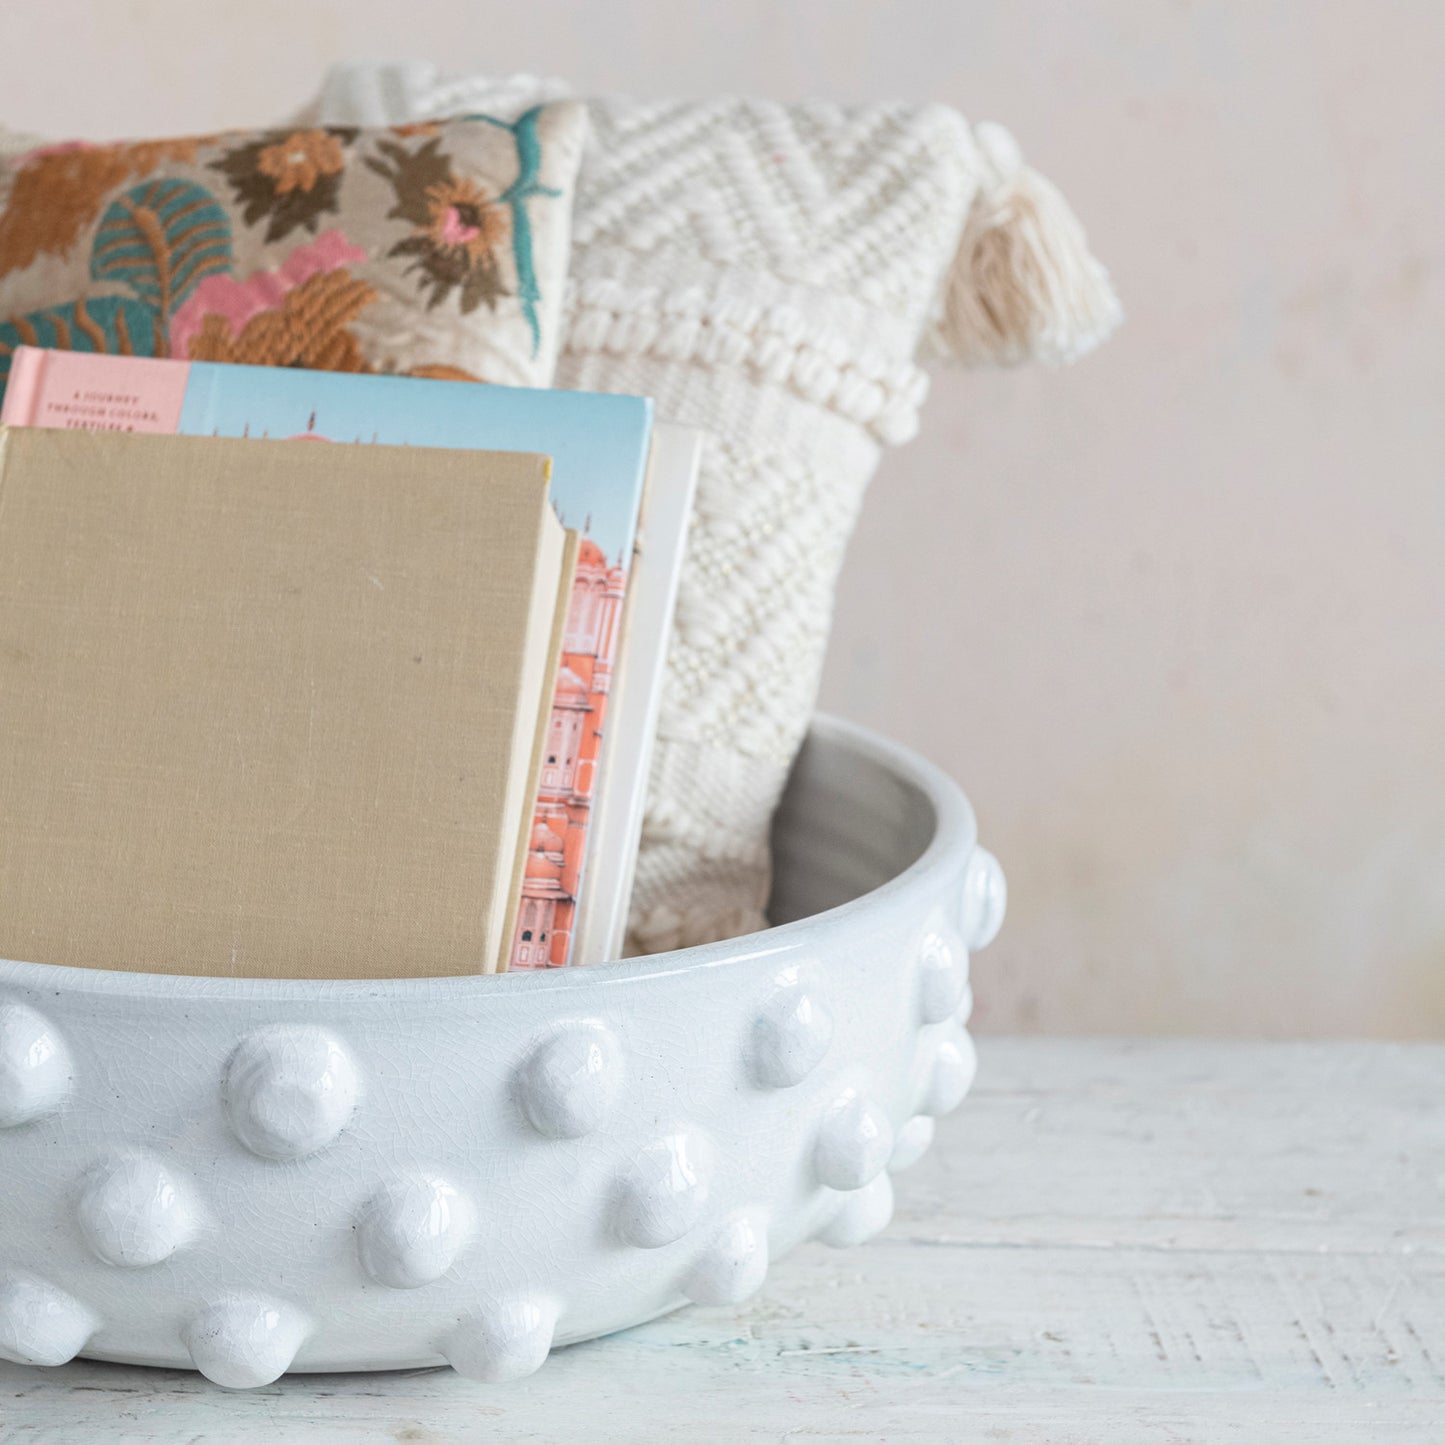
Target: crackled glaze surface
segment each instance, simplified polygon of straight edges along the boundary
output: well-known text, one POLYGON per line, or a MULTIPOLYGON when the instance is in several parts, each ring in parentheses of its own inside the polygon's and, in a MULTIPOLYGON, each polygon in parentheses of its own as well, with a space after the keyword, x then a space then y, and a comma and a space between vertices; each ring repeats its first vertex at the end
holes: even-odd
POLYGON ((370 1369, 448 1363, 467 1376, 495 1382, 530 1374, 556 1344, 611 1331, 685 1303, 735 1303, 760 1288, 771 1260, 809 1236, 840 1247, 863 1242, 889 1221, 893 1173, 916 1161, 931 1144, 934 1117, 959 1106, 974 1076, 966 960, 997 931, 1005 905, 1002 872, 976 843, 970 810, 953 783, 901 750, 826 718, 817 723, 776 826, 778 927, 707 948, 559 974, 349 984, 191 979, 0 964, 0 1357, 38 1365, 88 1357, 193 1367, 226 1387, 261 1386, 288 1370, 370 1369))

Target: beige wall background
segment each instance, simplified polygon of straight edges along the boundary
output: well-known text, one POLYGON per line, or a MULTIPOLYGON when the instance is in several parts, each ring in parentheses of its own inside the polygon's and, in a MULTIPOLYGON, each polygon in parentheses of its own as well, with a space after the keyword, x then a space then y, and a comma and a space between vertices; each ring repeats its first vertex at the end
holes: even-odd
POLYGON ((824 3, 426 0, 6 0, 0 8, 0 92, 6 124, 59 134, 138 135, 262 122, 301 103, 332 59, 421 56, 453 67, 565 75, 583 92, 934 97, 1011 126, 1032 161, 1071 194, 1124 297, 1131 319, 1107 350, 1071 372, 940 375, 921 440, 886 459, 847 565, 823 703, 910 742, 962 779, 1011 878, 1011 921, 974 971, 982 1027, 1063 1031, 1420 1036, 1445 1034, 1445 194, 1445 7, 1436 0, 1070 0, 828 0, 824 3))

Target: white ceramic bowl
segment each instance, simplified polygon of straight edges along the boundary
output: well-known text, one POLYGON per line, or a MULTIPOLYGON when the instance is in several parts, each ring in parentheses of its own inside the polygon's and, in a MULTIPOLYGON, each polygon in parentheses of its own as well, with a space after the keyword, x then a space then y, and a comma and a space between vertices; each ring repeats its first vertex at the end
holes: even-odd
POLYGON ((0 1356, 50 1366, 76 1356, 199 1369, 220 1385, 257 1386, 286 1372, 452 1365, 469 1376, 501 1381, 536 1370, 552 1346, 617 1330, 688 1302, 736 1302, 761 1285, 770 1261, 809 1236, 848 1246, 883 1228, 892 1212, 891 1176, 928 1148, 935 1117, 959 1105, 974 1075, 966 962, 1000 925, 1005 888, 996 861, 976 846, 973 814, 953 782, 906 751, 837 721, 817 721, 776 824, 775 928, 728 942, 620 964, 539 975, 358 983, 221 980, 0 964, 0 1356))

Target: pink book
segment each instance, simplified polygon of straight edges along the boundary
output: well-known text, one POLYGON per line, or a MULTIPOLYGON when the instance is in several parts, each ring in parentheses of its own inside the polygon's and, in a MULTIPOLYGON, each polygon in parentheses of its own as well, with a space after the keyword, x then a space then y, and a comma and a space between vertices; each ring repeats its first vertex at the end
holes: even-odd
POLYGON ((192 366, 191 362, 47 350, 21 346, 15 351, 0 411, 0 423, 62 429, 104 430, 172 434, 182 433, 181 419, 192 366))

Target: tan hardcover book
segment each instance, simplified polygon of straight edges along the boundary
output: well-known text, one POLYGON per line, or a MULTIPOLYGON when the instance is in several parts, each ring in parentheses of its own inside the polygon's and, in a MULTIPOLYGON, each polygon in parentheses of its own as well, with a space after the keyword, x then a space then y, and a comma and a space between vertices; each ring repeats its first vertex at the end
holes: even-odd
POLYGON ((0 428, 0 956, 37 962, 202 975, 341 979, 488 972, 502 959, 556 609, 565 541, 548 501, 549 460, 536 455, 0 428))

